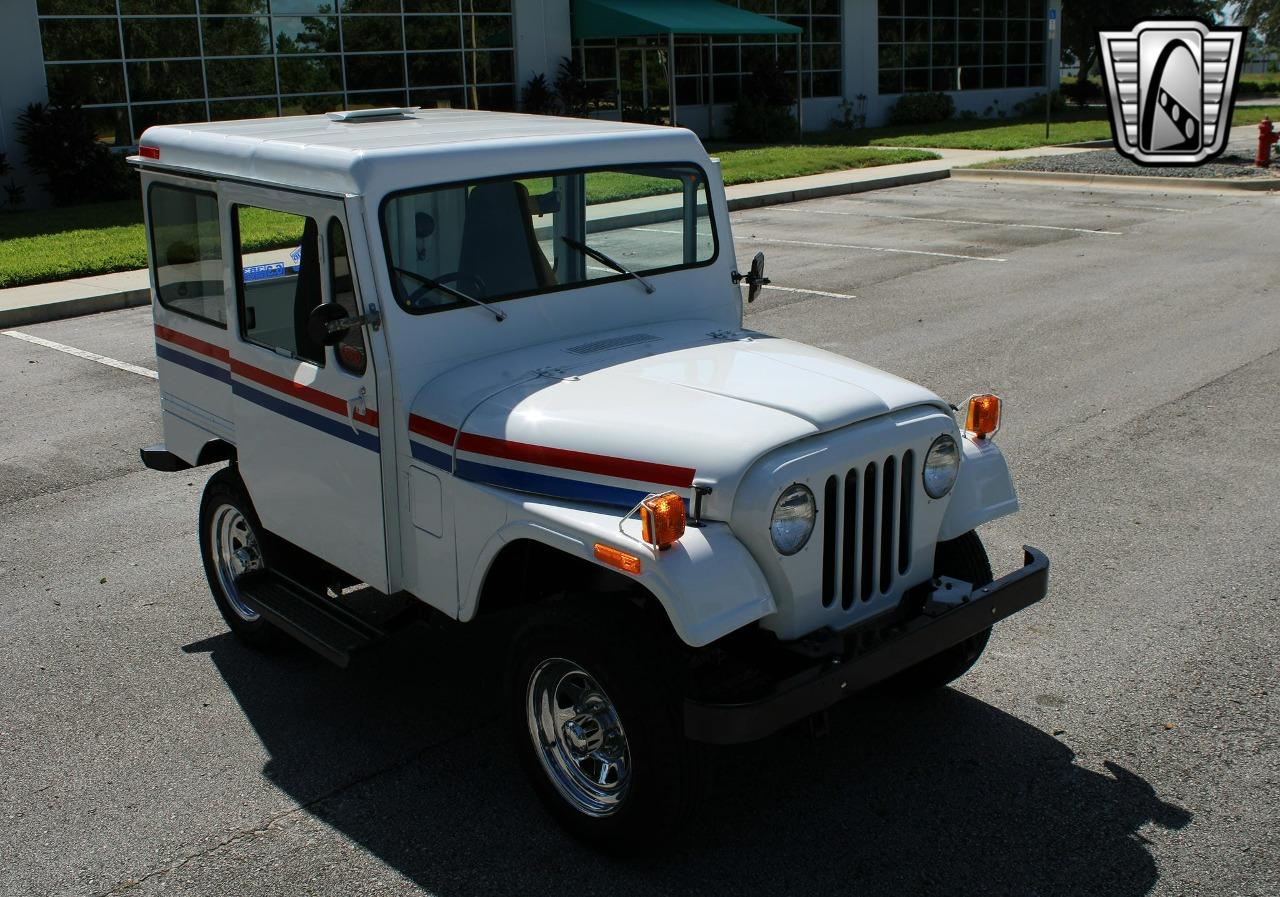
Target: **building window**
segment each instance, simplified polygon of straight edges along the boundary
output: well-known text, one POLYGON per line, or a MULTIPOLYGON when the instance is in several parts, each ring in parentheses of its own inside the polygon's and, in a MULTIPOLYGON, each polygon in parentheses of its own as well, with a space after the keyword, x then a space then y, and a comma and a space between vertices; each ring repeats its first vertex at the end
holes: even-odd
POLYGON ((880 95, 933 90, 946 91, 1014 87, 1042 87, 1045 82, 1046 0, 878 0, 878 88, 880 95))
MULTIPOLYGON (((734 103, 741 93, 743 80, 764 61, 775 61, 793 80, 796 75, 796 38, 791 35, 716 35, 709 37, 679 34, 674 42, 677 104, 734 103)), ((668 43, 664 36, 629 39, 579 41, 574 48, 574 59, 587 81, 597 87, 599 109, 615 109, 620 101, 624 117, 642 117, 640 110, 667 105, 666 58, 668 43)), ((841 96, 842 92, 841 0, 736 0, 736 6, 801 28, 801 87, 804 98, 841 96)))
POLYGON ((36 0, 51 102, 76 102, 86 107, 100 139, 118 146, 134 145, 146 127, 156 124, 309 113, 387 105, 512 109, 516 99, 512 0, 36 0))

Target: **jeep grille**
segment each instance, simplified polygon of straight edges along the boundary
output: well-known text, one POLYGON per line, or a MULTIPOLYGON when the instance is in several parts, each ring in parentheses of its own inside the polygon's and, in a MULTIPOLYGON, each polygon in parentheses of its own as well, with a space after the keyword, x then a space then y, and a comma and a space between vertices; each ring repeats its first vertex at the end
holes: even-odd
POLYGON ((824 607, 832 607, 838 599, 843 610, 850 610, 858 601, 868 602, 878 595, 890 592, 895 577, 907 573, 911 561, 912 501, 915 485, 915 451, 908 450, 900 455, 891 455, 827 478, 821 511, 823 548, 822 566, 822 602, 824 607))

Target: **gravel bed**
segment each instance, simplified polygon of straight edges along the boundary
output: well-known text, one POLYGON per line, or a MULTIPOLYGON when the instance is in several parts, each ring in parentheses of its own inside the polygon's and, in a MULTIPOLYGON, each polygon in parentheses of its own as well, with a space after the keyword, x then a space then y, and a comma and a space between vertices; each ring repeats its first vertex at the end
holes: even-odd
POLYGON ((1208 164, 1191 167, 1153 167, 1141 166, 1121 156, 1111 148, 1068 155, 1035 157, 1019 160, 1011 168, 1022 170, 1073 173, 1208 178, 1280 178, 1280 165, 1273 161, 1273 167, 1268 169, 1255 168, 1253 160, 1256 144, 1248 141, 1232 140, 1223 156, 1208 164))
POLYGON ((1280 180, 1280 168, 1261 169, 1254 167, 1252 157, 1228 153, 1209 164, 1191 167, 1150 167, 1138 165, 1109 149, 1065 155, 1034 157, 1018 160, 1011 168, 1019 170, 1097 174, 1206 178, 1264 178, 1280 180))

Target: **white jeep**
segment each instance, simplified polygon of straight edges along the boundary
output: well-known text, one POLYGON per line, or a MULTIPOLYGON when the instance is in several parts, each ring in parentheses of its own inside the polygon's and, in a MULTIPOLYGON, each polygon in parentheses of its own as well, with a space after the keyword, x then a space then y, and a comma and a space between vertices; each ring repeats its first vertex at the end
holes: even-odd
POLYGON ((1018 508, 1005 461, 991 438, 999 423, 999 399, 977 395, 961 411, 916 384, 831 353, 742 328, 742 281, 752 299, 765 283, 762 257, 738 274, 719 169, 689 130, 596 121, 448 110, 382 109, 316 116, 156 127, 144 134, 138 156, 147 214, 165 444, 141 450, 145 464, 160 471, 223 463, 208 481, 199 515, 199 541, 214 599, 235 634, 259 647, 291 635, 341 665, 414 616, 467 622, 488 614, 516 614, 505 700, 518 750, 550 811, 573 832, 604 847, 633 846, 673 830, 696 795, 705 745, 758 739, 880 682, 905 690, 940 686, 967 671, 985 647, 992 624, 1045 596, 1049 561, 1027 547, 1024 567, 995 582, 975 527, 1018 508))

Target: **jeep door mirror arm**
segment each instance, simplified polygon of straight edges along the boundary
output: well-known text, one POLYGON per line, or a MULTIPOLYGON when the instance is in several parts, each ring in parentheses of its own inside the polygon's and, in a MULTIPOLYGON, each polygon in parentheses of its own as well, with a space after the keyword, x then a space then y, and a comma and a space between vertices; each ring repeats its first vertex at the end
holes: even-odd
POLYGON ((753 259, 749 272, 744 275, 735 270, 731 274, 732 281, 735 286, 744 281, 748 284, 748 295, 747 300, 749 304, 755 301, 763 287, 771 283, 770 279, 764 276, 765 257, 763 252, 757 252, 753 259))

